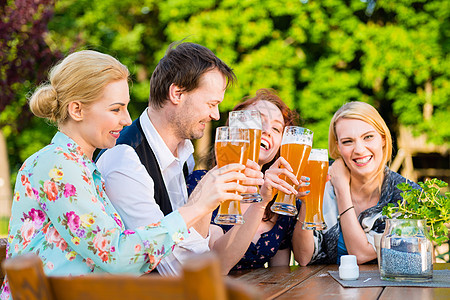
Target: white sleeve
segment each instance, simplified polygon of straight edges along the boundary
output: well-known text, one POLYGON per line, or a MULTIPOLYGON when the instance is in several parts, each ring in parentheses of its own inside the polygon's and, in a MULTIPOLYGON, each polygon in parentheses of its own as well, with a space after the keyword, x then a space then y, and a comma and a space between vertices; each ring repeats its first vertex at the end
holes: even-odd
MULTIPOLYGON (((136 227, 143 226, 160 221, 164 216, 154 198, 154 182, 141 162, 134 149, 127 145, 118 145, 104 152, 97 162, 97 166, 105 180, 105 189, 108 196, 121 217, 127 229, 135 229, 136 227)), ((174 247, 173 253, 163 258, 157 266, 158 272, 164 276, 175 276, 180 275, 183 262, 193 253, 200 254, 209 251, 209 236, 204 238, 192 227, 191 227, 187 238, 174 247)))
POLYGON ((203 238, 193 227, 189 228, 189 233, 188 237, 176 245, 175 246, 171 254, 163 258, 157 266, 158 272, 163 276, 180 276, 182 272, 182 266, 189 257, 193 254, 201 254, 210 251, 209 245, 210 233, 207 238, 203 238))
POLYGON ((141 226, 145 226, 151 223, 156 223, 161 220, 164 216, 154 198, 154 182, 144 166, 133 148, 127 145, 118 145, 102 153, 97 163, 97 165, 105 181, 105 186, 106 192, 109 198, 121 217, 127 229, 134 229, 141 226))

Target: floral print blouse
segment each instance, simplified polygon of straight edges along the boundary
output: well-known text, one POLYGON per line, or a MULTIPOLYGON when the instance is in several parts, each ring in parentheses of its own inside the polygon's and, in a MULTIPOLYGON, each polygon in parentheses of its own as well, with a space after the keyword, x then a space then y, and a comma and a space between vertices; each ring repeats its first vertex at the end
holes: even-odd
MULTIPOLYGON (((48 275, 77 275, 89 273, 124 273, 140 275, 151 271, 163 257, 169 254, 176 243, 187 237, 186 224, 178 211, 173 212, 157 223, 131 230, 126 230, 120 217, 107 197, 101 175, 96 166, 81 150, 75 142, 63 133, 58 132, 50 144, 28 158, 21 167, 17 176, 8 236, 7 259, 29 252, 35 252, 42 259, 44 270, 48 275)), ((6 278, 2 288, 1 299, 9 299, 9 288, 6 278)))

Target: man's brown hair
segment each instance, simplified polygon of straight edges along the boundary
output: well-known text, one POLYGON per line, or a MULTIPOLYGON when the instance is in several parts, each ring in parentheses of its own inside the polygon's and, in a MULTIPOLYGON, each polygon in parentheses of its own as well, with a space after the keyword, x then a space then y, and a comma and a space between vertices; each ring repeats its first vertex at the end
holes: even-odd
POLYGON ((156 109, 162 108, 167 100, 170 86, 174 84, 183 89, 184 92, 189 92, 197 88, 201 77, 204 73, 217 68, 227 79, 227 87, 236 81, 236 77, 232 69, 221 60, 209 49, 203 46, 194 43, 186 42, 173 42, 168 48, 164 57, 159 62, 154 71, 150 80, 150 90, 149 105, 156 109))

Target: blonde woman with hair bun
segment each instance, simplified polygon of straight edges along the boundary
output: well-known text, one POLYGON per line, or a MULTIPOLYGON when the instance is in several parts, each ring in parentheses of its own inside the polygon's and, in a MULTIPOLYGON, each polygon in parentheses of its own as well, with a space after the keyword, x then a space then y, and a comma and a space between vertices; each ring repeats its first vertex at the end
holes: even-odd
MULTIPOLYGON (((37 88, 30 100, 30 108, 35 115, 57 123, 58 130, 50 144, 28 158, 21 167, 17 176, 9 229, 7 259, 30 252, 37 253, 43 262, 44 270, 48 275, 78 275, 92 273, 127 273, 139 275, 151 271, 165 255, 171 252, 173 247, 187 236, 189 227, 208 214, 224 200, 236 195, 228 192, 227 186, 234 180, 241 180, 246 176, 237 171, 245 168, 237 164, 218 169, 205 177, 205 184, 190 205, 181 207, 154 224, 126 230, 119 215, 106 194, 102 177, 92 159, 95 148, 113 148, 122 128, 132 123, 127 108, 130 99, 128 82, 129 78, 128 69, 112 56, 94 51, 86 50, 70 54, 50 71, 48 82, 37 88)), ((1 299, 10 299, 9 286, 6 278, 2 287, 1 299)), ((246 190, 244 186, 238 185, 237 190, 242 193, 246 190)))
POLYGON ((400 198, 401 191, 396 187, 398 183, 407 182, 418 188, 417 184, 410 181, 387 167, 392 155, 392 140, 390 132, 385 122, 376 109, 368 103, 355 101, 347 103, 337 110, 330 122, 329 133, 329 155, 335 160, 328 171, 330 178, 325 187, 323 211, 327 228, 321 231, 303 230, 299 224, 304 220, 304 215, 300 215, 293 237, 293 249, 296 260, 302 265, 314 263, 326 264, 335 263, 339 264, 341 255, 356 255, 358 264, 376 260, 376 253, 373 235, 384 232, 385 222, 381 212, 383 207, 389 203, 396 203, 400 198))

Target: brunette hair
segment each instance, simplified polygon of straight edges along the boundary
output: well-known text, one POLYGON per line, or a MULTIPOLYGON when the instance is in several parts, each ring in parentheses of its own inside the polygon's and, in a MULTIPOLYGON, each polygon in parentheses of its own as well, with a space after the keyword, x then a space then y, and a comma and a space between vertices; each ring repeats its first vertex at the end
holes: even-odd
POLYGON ((203 74, 209 71, 217 68, 227 79, 227 87, 236 81, 236 77, 231 68, 221 60, 209 49, 203 46, 194 43, 186 42, 175 42, 170 44, 164 57, 160 60, 153 73, 150 80, 150 90, 149 105, 156 109, 162 108, 167 100, 170 86, 174 84, 181 88, 186 92, 196 89, 199 85, 200 79, 203 74))
POLYGON ((251 105, 261 100, 267 101, 275 105, 281 111, 284 120, 285 126, 293 126, 298 124, 299 116, 296 111, 290 109, 277 94, 275 90, 271 89, 264 88, 257 91, 255 96, 248 96, 242 99, 245 101, 243 101, 236 105, 233 109, 233 111, 243 110, 247 109, 251 105))
POLYGON ((90 50, 83 50, 69 55, 50 70, 49 77, 49 82, 38 87, 29 100, 29 105, 32 112, 38 117, 45 118, 60 125, 64 123, 69 117, 68 110, 69 103, 76 100, 88 106, 100 98, 105 88, 109 83, 120 80, 129 78, 129 72, 127 68, 116 59, 109 55, 90 50))
MULTIPOLYGON (((249 96, 244 98, 244 101, 236 105, 233 109, 233 111, 242 110, 246 109, 253 104, 259 101, 267 101, 273 104, 281 111, 284 121, 285 126, 296 126, 299 122, 299 117, 298 113, 294 110, 289 109, 289 108, 277 94, 275 90, 271 89, 264 88, 257 91, 255 96, 249 96)), ((270 221, 275 214, 270 208, 274 202, 275 199, 272 199, 266 207, 263 219, 261 220, 264 222, 270 221)), ((262 166, 262 172, 265 172, 275 161, 280 155, 280 151, 279 149, 274 158, 269 162, 262 166)))
POLYGON ((369 104, 364 102, 355 101, 353 102, 348 102, 339 108, 331 119, 329 130, 329 141, 328 139, 329 153, 330 157, 334 159, 341 157, 337 143, 336 124, 339 119, 353 119, 360 120, 369 124, 378 132, 385 141, 385 145, 383 148, 383 156, 382 161, 373 179, 379 179, 379 189, 381 186, 384 175, 384 170, 387 164, 391 160, 392 154, 392 139, 391 134, 384 120, 375 108, 369 104))

